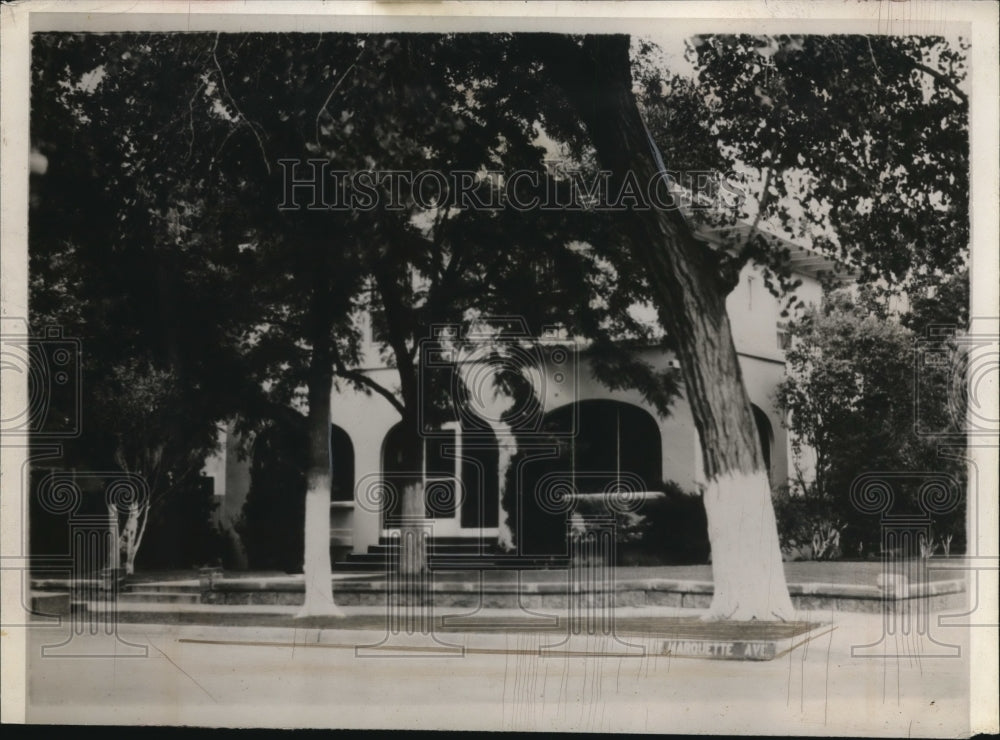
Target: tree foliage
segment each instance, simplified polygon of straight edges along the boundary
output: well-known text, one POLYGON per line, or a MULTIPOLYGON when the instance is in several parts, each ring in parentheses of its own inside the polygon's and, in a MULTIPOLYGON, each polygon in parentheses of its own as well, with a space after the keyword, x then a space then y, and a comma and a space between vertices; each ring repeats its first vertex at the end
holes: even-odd
MULTIPOLYGON (((217 422, 236 412, 238 400, 254 393, 240 367, 234 324, 243 306, 226 274, 235 266, 212 258, 205 235, 192 227, 192 217, 203 205, 196 185, 174 176, 181 158, 163 144, 170 138, 169 121, 178 113, 168 92, 184 84, 185 75, 148 74, 150 61, 178 40, 108 35, 46 34, 34 38, 32 66, 32 147, 47 165, 32 177, 29 228, 30 322, 35 333, 54 325, 82 343, 80 397, 82 435, 63 444, 63 465, 81 470, 131 470, 146 478, 151 494, 151 523, 173 522, 169 532, 146 540, 177 538, 178 510, 185 511, 188 542, 211 540, 207 518, 213 501, 198 475, 205 458, 216 449, 217 422)), ((151 561, 163 566, 210 557, 203 551, 189 555, 174 546, 175 561, 158 545, 151 561)))
MULTIPOLYGON (((797 545, 810 544, 815 531, 833 526, 843 529, 841 549, 849 556, 879 552, 880 543, 879 519, 851 504, 850 489, 859 474, 880 471, 888 475, 913 474, 913 478, 899 477, 898 513, 919 514, 919 476, 931 473, 947 473, 957 481, 965 480, 961 462, 938 453, 940 444, 961 445, 962 414, 953 414, 955 399, 954 377, 943 367, 917 362, 922 337, 895 320, 889 319, 843 290, 827 296, 822 307, 813 308, 790 326, 791 346, 787 351, 788 377, 779 388, 778 400, 788 415, 794 450, 800 461, 804 445, 808 445, 816 456, 808 478, 800 468, 790 487, 800 501, 789 500, 785 535, 797 545), (816 519, 802 533, 789 531, 805 524, 810 517, 816 519)), ((959 510, 937 517, 935 537, 960 536, 964 521, 959 510)))
MULTIPOLYGON (((710 129, 730 164, 738 164, 758 173, 755 200, 764 221, 770 220, 792 235, 807 237, 815 246, 849 265, 864 283, 878 281, 894 290, 920 288, 962 269, 968 259, 968 98, 965 90, 965 45, 938 37, 835 35, 758 37, 713 35, 694 38, 687 54, 697 67, 698 90, 710 113, 710 129)), ((781 263, 773 258, 766 262, 780 273, 781 263)))

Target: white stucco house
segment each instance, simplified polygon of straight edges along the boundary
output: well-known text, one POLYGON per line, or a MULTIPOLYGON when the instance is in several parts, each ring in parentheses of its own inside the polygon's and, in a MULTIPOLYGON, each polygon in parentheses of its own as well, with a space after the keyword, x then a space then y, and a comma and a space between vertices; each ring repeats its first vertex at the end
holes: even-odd
MULTIPOLYGON (((550 429, 564 429, 565 443, 553 449, 551 442, 538 441, 537 464, 519 458, 515 496, 541 495, 537 489, 550 478, 553 466, 563 472, 578 493, 595 495, 622 481, 634 489, 653 488, 661 481, 673 481, 686 491, 696 491, 703 479, 699 443, 690 410, 683 398, 674 401, 671 415, 663 419, 635 390, 610 390, 592 376, 585 347, 551 337, 540 340, 546 352, 535 373, 541 404, 537 411, 550 429)), ((336 559, 361 556, 385 542, 392 522, 387 527, 385 482, 391 478, 399 414, 385 398, 344 387, 331 395, 333 485, 330 515, 331 545, 336 559)), ((452 542, 507 542, 522 522, 512 521, 501 503, 501 480, 508 464, 503 436, 479 429, 462 433, 461 423, 451 423, 427 439, 425 469, 427 512, 435 537, 452 542)), ((726 299, 732 330, 773 488, 784 486, 793 470, 791 446, 774 394, 785 372, 785 335, 780 303, 765 286, 762 269, 750 263, 742 270, 738 285, 726 299)), ((235 521, 250 487, 249 463, 236 455, 236 440, 229 436, 205 468, 220 499, 220 520, 235 521)), ((818 304, 822 295, 819 274, 836 269, 831 261, 805 247, 785 242, 791 253, 791 269, 801 281, 797 296, 807 304, 818 304)), ((385 366, 372 343, 362 370, 388 388, 397 384, 396 370, 385 366)), ((670 353, 652 347, 644 356, 657 369, 677 365, 670 353)), ((530 507, 521 507, 517 516, 530 516, 530 507)), ((521 448, 522 458, 533 453, 521 448)))

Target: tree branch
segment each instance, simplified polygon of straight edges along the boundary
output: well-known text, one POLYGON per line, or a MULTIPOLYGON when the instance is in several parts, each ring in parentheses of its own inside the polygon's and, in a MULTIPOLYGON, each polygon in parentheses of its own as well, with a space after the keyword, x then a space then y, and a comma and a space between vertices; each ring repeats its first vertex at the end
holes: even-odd
POLYGON ((241 120, 247 124, 256 138, 259 147, 261 151, 266 171, 268 175, 272 174, 268 156, 261 137, 256 128, 247 116, 243 113, 235 99, 230 92, 227 85, 225 76, 216 54, 220 34, 216 34, 211 54, 215 66, 218 71, 222 88, 239 115, 241 120))
POLYGON ((400 377, 404 405, 416 401, 416 388, 412 365, 413 355, 407 346, 405 334, 401 327, 401 322, 405 313, 401 300, 384 260, 378 260, 374 271, 376 283, 382 302, 385 313, 389 336, 389 343, 396 358, 397 371, 400 377))
POLYGON ((746 241, 743 248, 745 250, 750 244, 757 231, 762 215, 766 208, 770 205, 770 201, 772 197, 769 188, 771 179, 773 172, 773 168, 769 167, 766 170, 757 212, 748 234, 746 241))
POLYGON ((967 94, 957 86, 954 81, 944 74, 920 62, 912 62, 914 69, 921 71, 930 76, 938 83, 952 92, 963 102, 967 105, 969 103, 967 94))
POLYGON ((151 506, 151 502, 147 502, 145 506, 142 507, 142 512, 137 512, 137 516, 142 514, 142 522, 141 527, 137 527, 137 531, 136 538, 133 544, 133 553, 138 553, 149 519, 149 514, 151 506))
POLYGON ((870 37, 865 37, 867 44, 871 60, 873 64, 875 70, 880 79, 882 76, 882 72, 875 58, 874 51, 871 42, 870 37))
POLYGON ((758 227, 764 211, 769 205, 772 198, 769 188, 774 168, 768 167, 765 171, 764 181, 756 215, 743 244, 736 254, 730 255, 723 250, 719 254, 719 265, 720 281, 727 294, 733 290, 738 283, 740 274, 743 268, 752 258, 757 251, 756 244, 758 233, 758 227))
POLYGON ((350 72, 354 69, 364 52, 363 48, 355 60, 338 80, 324 101, 317 113, 315 121, 315 143, 318 149, 320 146, 320 120, 323 114, 327 112, 327 107, 335 94, 350 72))
POLYGON ((360 371, 347 369, 340 361, 335 363, 335 374, 339 377, 349 380, 370 389, 387 400, 400 415, 404 415, 405 408, 402 404, 391 391, 360 371))
POLYGON ((196 98, 206 84, 202 81, 190 98, 188 103, 189 117, 189 134, 188 151, 185 158, 185 162, 189 161, 193 151, 193 146, 195 138, 194 121, 194 115, 193 106, 196 98))
POLYGON ((403 405, 390 390, 358 370, 347 369, 335 341, 331 343, 330 351, 332 357, 335 375, 370 389, 384 398, 403 416, 405 410, 403 405))
POLYGON ((389 342, 394 352, 400 360, 409 356, 409 349, 406 345, 406 340, 404 332, 400 330, 400 322, 404 313, 402 309, 402 303, 399 297, 394 291, 393 281, 383 266, 376 271, 376 282, 386 315, 386 320, 389 336, 389 342))
POLYGON ((234 127, 229 129, 221 144, 213 155, 209 163, 209 168, 210 172, 214 168, 216 160, 222 151, 229 139, 237 129, 234 127))
POLYGON ((277 316, 270 315, 264 317, 264 323, 276 326, 292 332, 296 332, 302 330, 301 322, 277 316))
POLYGON ((433 276, 428 299, 428 304, 431 310, 431 322, 437 319, 439 307, 444 304, 452 293, 452 283, 460 272, 461 258, 461 253, 452 253, 451 257, 446 265, 443 264, 443 246, 445 227, 451 220, 445 213, 436 223, 433 244, 435 250, 433 276))
POLYGON ((445 219, 446 208, 440 208, 435 218, 432 230, 432 236, 430 243, 432 249, 430 277, 431 281, 430 292, 432 295, 442 276, 443 252, 443 226, 445 219))

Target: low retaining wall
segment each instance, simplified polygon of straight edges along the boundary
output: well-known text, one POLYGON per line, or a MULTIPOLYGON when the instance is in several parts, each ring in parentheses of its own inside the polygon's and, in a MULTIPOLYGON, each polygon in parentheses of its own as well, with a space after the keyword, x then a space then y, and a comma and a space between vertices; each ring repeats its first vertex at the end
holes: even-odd
MULTIPOLYGON (((583 606, 610 605, 610 599, 618 607, 651 605, 696 608, 708 608, 714 589, 711 582, 658 580, 628 580, 615 582, 609 589, 572 588, 565 582, 487 583, 446 581, 428 583, 423 590, 414 582, 404 589, 395 589, 392 601, 401 605, 430 605, 475 608, 565 608, 572 600, 583 606)), ((879 612, 887 602, 899 607, 918 599, 923 607, 935 611, 960 607, 965 603, 965 583, 961 579, 911 585, 905 596, 878 587, 847 584, 789 584, 793 605, 798 609, 879 612)), ((233 578, 222 578, 213 581, 210 587, 201 591, 201 604, 235 604, 300 605, 304 599, 302 581, 280 582, 233 578)), ((388 585, 386 581, 346 581, 333 584, 336 603, 346 606, 386 606, 388 585)))
MULTIPOLYGON (((708 608, 713 594, 712 582, 665 579, 614 579, 605 583, 558 581, 480 581, 473 576, 466 580, 391 581, 384 578, 363 578, 334 581, 335 601, 341 605, 386 607, 390 597, 393 604, 470 608, 565 608, 569 605, 591 608, 661 606, 688 608, 708 608)), ((182 604, 195 609, 198 604, 294 606, 302 604, 304 595, 302 576, 250 578, 226 576, 218 571, 197 579, 126 584, 117 594, 120 609, 132 604, 182 604)), ((921 609, 931 611, 954 610, 967 605, 966 581, 957 579, 911 584, 868 585, 816 583, 793 583, 788 586, 794 607, 801 610, 825 610, 878 613, 888 604, 895 611, 921 609)), ((39 615, 65 613, 70 603, 92 600, 105 584, 75 582, 65 579, 40 579, 33 581, 32 605, 39 615)))

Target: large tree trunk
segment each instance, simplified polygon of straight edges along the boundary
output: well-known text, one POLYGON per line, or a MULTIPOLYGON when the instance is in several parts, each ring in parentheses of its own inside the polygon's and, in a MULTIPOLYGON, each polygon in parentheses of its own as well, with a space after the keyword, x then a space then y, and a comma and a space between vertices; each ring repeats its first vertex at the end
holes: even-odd
POLYGON ((427 568, 426 544, 425 539, 427 519, 423 473, 424 456, 423 441, 419 427, 419 420, 410 404, 403 420, 403 450, 402 471, 397 480, 392 482, 397 488, 397 493, 400 497, 400 519, 395 523, 400 530, 399 572, 406 575, 419 575, 427 568))
POLYGON ((125 561, 125 571, 126 575, 133 575, 135 571, 135 561, 138 550, 141 543, 141 538, 139 529, 140 511, 138 503, 134 503, 129 507, 124 530, 121 537, 125 561))
MULTIPOLYGON (((420 377, 407 344, 404 323, 408 312, 400 297, 400 281, 409 279, 408 273, 402 275, 395 273, 390 257, 376 262, 374 272, 386 317, 389 343, 394 353, 402 400, 403 456, 400 475, 388 483, 395 488, 394 494, 400 499, 396 519, 386 524, 400 529, 400 548, 399 571, 407 576, 423 573, 427 566, 426 541, 425 536, 427 522, 423 473, 424 447, 420 424, 422 396, 419 392, 420 377)), ((393 234, 391 225, 387 230, 393 234)))
POLYGON ((314 346, 308 385, 308 411, 307 428, 309 449, 305 503, 304 560, 305 601, 297 617, 320 616, 344 616, 333 600, 330 541, 331 473, 330 418, 329 409, 332 387, 331 363, 322 345, 314 346))
MULTIPOLYGON (((675 209, 633 209, 625 219, 633 252, 645 266, 663 326, 676 342, 688 401, 700 439, 707 485, 704 496, 711 547, 715 590, 708 616, 743 620, 789 618, 793 612, 784 573, 768 479, 726 312, 725 298, 731 288, 720 273, 718 257, 706 246, 696 242, 681 215, 675 209)), ((555 76, 586 125, 603 168, 613 172, 612 194, 630 171, 644 188, 664 171, 661 157, 645 126, 632 89, 629 37, 621 36, 589 37, 580 45, 552 47, 545 57, 547 69, 555 76)))
POLYGON ((107 507, 110 535, 110 545, 107 562, 107 570, 113 573, 121 567, 122 557, 122 544, 120 532, 120 524, 117 507, 112 503, 108 503, 107 507))
POLYGON ((129 507, 125 516, 124 529, 120 517, 121 513, 116 503, 111 503, 107 505, 111 534, 112 549, 108 558, 108 568, 114 572, 123 567, 127 576, 134 575, 136 557, 141 544, 149 517, 150 509, 150 503, 146 501, 141 503, 133 502, 129 507))

